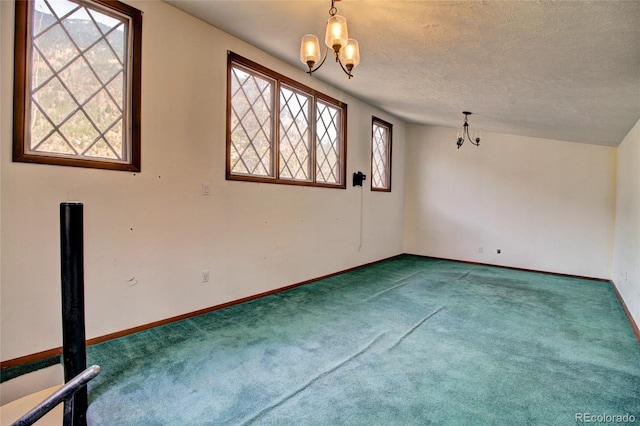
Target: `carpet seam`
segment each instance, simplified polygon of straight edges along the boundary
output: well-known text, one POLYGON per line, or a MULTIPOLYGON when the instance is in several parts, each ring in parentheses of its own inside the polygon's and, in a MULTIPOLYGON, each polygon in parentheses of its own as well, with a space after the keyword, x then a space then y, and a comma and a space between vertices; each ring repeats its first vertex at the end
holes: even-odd
POLYGON ((247 425, 252 423, 270 411, 285 403, 288 400, 299 394, 322 378, 325 377, 334 372, 347 363, 358 357, 364 353, 374 345, 379 340, 383 337, 385 333, 382 333, 377 336, 363 348, 354 354, 350 356, 333 367, 317 375, 299 388, 267 407, 266 407, 245 421, 241 422, 242 425, 247 425))
POLYGON ((372 295, 363 301, 366 302, 367 302, 387 292, 402 286, 406 285, 408 283, 401 283, 381 291, 372 295))
POLYGON ((472 272, 472 270, 469 270, 467 271, 461 275, 453 279, 453 281, 459 280, 464 278, 471 274, 472 272))
POLYGON ((407 337, 411 334, 425 322, 445 308, 445 306, 441 306, 433 312, 423 318, 417 323, 402 335, 400 337, 395 344, 391 346, 388 350, 392 350, 396 347, 407 337))
POLYGON ((381 291, 370 296, 366 299, 365 298, 364 302, 367 302, 376 297, 387 292, 402 286, 409 284, 410 283, 403 282, 405 283, 401 282, 407 279, 424 271, 420 270, 410 274, 404 277, 397 280, 392 281, 398 283, 400 283, 396 285, 381 291))

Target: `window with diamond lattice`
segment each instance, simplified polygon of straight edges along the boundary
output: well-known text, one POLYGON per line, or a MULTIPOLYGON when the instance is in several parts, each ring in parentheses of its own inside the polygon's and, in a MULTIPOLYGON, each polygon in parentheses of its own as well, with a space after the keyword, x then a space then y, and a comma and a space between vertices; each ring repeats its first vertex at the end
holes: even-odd
POLYGON ((310 155, 311 151, 310 140, 311 132, 309 120, 310 110, 312 101, 311 96, 282 85, 280 93, 280 177, 287 179, 297 179, 306 181, 310 180, 310 155))
POLYGON ((256 74, 242 67, 235 67, 232 71, 231 96, 232 101, 231 116, 231 145, 230 160, 232 173, 259 176, 272 176, 272 151, 271 147, 273 139, 272 121, 273 113, 273 91, 274 81, 256 74))
POLYGON ((316 127, 316 180, 328 183, 337 183, 339 180, 339 171, 338 167, 340 163, 339 159, 340 155, 339 130, 341 126, 339 110, 336 108, 324 102, 318 102, 317 108, 316 127))
POLYGON ((371 182, 371 189, 374 191, 382 191, 391 192, 391 156, 392 134, 392 125, 389 123, 375 117, 372 118, 372 144, 371 173, 372 177, 371 182))
POLYGON ((133 171, 140 171, 140 56, 142 15, 140 11, 117 1, 89 0, 31 0, 16 2, 16 24, 14 104, 14 161, 133 171))
POLYGON ((229 51, 228 72, 227 179, 302 185, 345 188, 345 163, 346 141, 344 126, 346 119, 346 105, 233 53, 229 51))

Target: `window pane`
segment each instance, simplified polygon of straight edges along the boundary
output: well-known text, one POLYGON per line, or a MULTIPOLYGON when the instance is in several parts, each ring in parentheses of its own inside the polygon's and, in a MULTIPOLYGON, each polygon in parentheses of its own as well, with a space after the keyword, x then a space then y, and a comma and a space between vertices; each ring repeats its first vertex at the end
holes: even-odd
POLYGON ((226 179, 235 180, 296 185, 345 188, 345 162, 346 136, 344 128, 347 115, 347 105, 238 55, 228 50, 227 71, 227 108, 226 179))
POLYGON ((261 176, 273 176, 272 165, 272 150, 271 146, 273 139, 272 113, 273 109, 273 81, 250 71, 236 66, 232 68, 231 97, 231 150, 230 154, 231 172, 235 174, 247 174, 261 176))
POLYGON ((73 157, 107 159, 115 161, 128 161, 129 153, 123 141, 126 137, 123 127, 119 125, 125 116, 123 96, 128 81, 120 77, 117 85, 110 84, 118 77, 126 73, 125 65, 115 54, 110 43, 116 42, 124 47, 130 19, 126 17, 115 19, 97 10, 93 10, 71 1, 59 0, 53 1, 35 0, 31 15, 32 23, 31 105, 29 128, 31 137, 26 151, 33 154, 53 154, 73 157), (106 39, 105 34, 109 35, 112 41, 106 39), (112 23, 112 27, 104 23, 112 23))
POLYGON ((390 124, 374 118, 372 126, 372 177, 372 189, 390 190, 390 181, 391 141, 391 126, 390 124))
POLYGON ((140 48, 142 12, 118 1, 108 3, 70 0, 32 0, 16 2, 16 29, 14 109, 15 130, 14 161, 19 161, 136 171, 140 170, 140 48))
POLYGON ((280 162, 280 177, 287 179, 310 180, 310 140, 311 134, 309 120, 311 101, 311 97, 283 86, 280 91, 280 142, 279 146, 280 162))
POLYGON ((334 106, 319 101, 317 102, 316 125, 316 181, 326 183, 340 183, 340 134, 339 129, 341 128, 340 117, 340 109, 334 106))

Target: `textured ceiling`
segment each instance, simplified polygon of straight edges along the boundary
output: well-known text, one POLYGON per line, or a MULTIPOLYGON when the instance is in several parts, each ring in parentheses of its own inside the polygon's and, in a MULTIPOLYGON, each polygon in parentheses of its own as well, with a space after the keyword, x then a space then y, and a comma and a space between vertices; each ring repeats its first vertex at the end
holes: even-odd
MULTIPOLYGON (((359 41, 362 61, 350 81, 330 60, 313 76, 409 122, 460 128, 463 120, 462 110, 474 112, 469 119, 471 129, 612 146, 616 146, 640 118, 640 1, 408 1, 345 0, 336 3, 337 11, 348 20, 349 35, 359 41)), ((318 35, 322 43, 330 0, 267 1, 214 1, 168 0, 167 2, 299 68, 305 68, 298 60, 300 38, 308 32, 318 35)))

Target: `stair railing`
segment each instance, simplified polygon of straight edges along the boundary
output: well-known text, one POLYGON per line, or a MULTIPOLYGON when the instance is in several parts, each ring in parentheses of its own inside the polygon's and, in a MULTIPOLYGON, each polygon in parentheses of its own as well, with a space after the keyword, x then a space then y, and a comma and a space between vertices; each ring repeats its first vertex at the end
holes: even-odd
POLYGON ((62 402, 64 403, 63 425, 68 426, 72 425, 73 403, 73 397, 76 392, 84 387, 88 382, 99 374, 100 370, 99 366, 93 365, 82 372, 68 382, 12 424, 12 426, 29 426, 37 421, 62 402))

